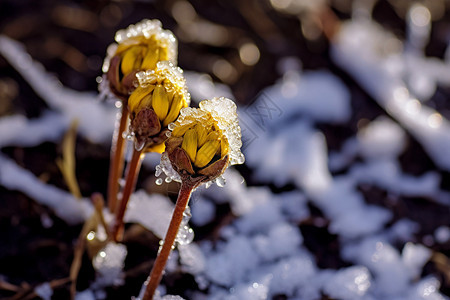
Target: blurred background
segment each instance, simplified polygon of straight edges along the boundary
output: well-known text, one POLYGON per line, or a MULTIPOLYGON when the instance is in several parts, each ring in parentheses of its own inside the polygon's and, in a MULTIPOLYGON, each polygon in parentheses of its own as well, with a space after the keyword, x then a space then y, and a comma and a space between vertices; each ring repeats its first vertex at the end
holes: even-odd
MULTIPOLYGON (((107 46, 112 42, 116 31, 144 18, 159 18, 164 27, 173 31, 179 40, 179 65, 183 68, 210 74, 214 79, 230 86, 238 102, 247 103, 265 86, 272 84, 281 74, 278 64, 283 57, 296 57, 300 59, 304 69, 315 69, 326 68, 338 72, 328 57, 328 42, 322 31, 319 16, 313 14, 307 6, 316 6, 300 0, 219 1, 89 1, 15 1, 3 0, 0 4, 0 28, 2 33, 25 44, 28 52, 51 72, 55 73, 64 85, 77 90, 97 90, 95 78, 101 74, 100 70, 107 46)), ((351 16, 353 6, 374 3, 373 18, 401 38, 405 38, 405 15, 412 1, 402 0, 381 1, 365 0, 356 1, 344 0, 333 0, 328 2, 333 12, 343 21, 351 16)), ((432 13, 433 25, 431 40, 426 49, 428 55, 442 57, 448 44, 449 26, 448 1, 444 0, 422 1, 432 13)), ((10 72, 2 59, 0 65, 3 77, 10 72)), ((14 80, 16 89, 21 84, 14 80)))

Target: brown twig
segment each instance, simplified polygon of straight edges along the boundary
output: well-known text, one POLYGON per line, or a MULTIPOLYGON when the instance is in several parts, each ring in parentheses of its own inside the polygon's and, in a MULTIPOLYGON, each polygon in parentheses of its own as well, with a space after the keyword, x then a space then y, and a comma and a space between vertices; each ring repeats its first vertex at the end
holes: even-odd
MULTIPOLYGON (((32 287, 27 284, 28 285, 24 288, 14 296, 8 299, 11 300, 29 300, 34 298, 38 296, 34 290, 35 288, 34 286, 32 287)), ((56 279, 49 282, 50 287, 51 289, 55 289, 55 288, 70 282, 70 278, 63 278, 61 279, 56 279)))
POLYGON ((70 273, 69 277, 71 281, 70 291, 71 299, 75 298, 76 291, 76 287, 77 279, 82 262, 82 258, 87 245, 86 237, 88 233, 92 230, 96 230, 97 224, 100 223, 104 228, 109 238, 109 231, 103 215, 104 200, 102 195, 99 193, 95 193, 90 197, 93 203, 95 208, 95 213, 85 222, 81 231, 74 249, 74 257, 70 269, 70 273))
POLYGON ((1 280, 0 281, 0 290, 4 290, 8 291, 17 292, 21 289, 20 287, 5 281, 1 280))
POLYGON ((91 199, 94 205, 95 211, 98 219, 100 223, 104 228, 108 238, 109 240, 110 235, 109 228, 104 217, 103 211, 104 207, 104 199, 101 193, 94 193, 91 195, 91 199))
POLYGON ((172 250, 172 247, 174 243, 181 223, 183 218, 183 214, 190 198, 190 196, 195 186, 192 182, 186 180, 182 182, 175 208, 172 217, 162 248, 156 259, 150 274, 150 279, 143 297, 143 300, 149 300, 153 299, 154 294, 161 280, 166 263, 172 250))
POLYGON ((117 242, 120 240, 123 233, 123 220, 127 205, 131 194, 134 190, 136 183, 141 164, 142 149, 139 151, 134 148, 132 157, 130 162, 127 168, 126 180, 121 200, 118 207, 116 209, 116 215, 114 225, 112 232, 112 237, 115 242, 117 242))
POLYGON ((124 163, 123 156, 124 150, 125 140, 123 136, 123 132, 125 131, 129 113, 128 108, 125 102, 126 101, 122 101, 122 108, 120 112, 120 120, 118 126, 116 122, 116 127, 113 135, 113 139, 111 147, 111 156, 109 173, 108 184, 108 205, 110 212, 114 212, 116 208, 117 202, 117 197, 119 190, 119 177, 122 175, 124 163))

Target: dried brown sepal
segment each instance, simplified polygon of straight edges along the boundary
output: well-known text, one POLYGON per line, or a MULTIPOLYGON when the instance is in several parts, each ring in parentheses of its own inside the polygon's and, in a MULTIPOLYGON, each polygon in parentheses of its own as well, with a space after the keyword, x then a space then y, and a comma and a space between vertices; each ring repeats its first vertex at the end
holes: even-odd
POLYGON ((166 146, 166 151, 169 153, 173 151, 176 147, 180 147, 181 146, 183 141, 183 137, 171 137, 169 140, 168 138, 165 144, 166 146))
POLYGON ((161 124, 156 114, 153 109, 149 108, 144 108, 138 112, 135 117, 131 119, 130 130, 135 133, 136 140, 138 144, 147 144, 149 138, 160 133, 161 128, 161 124))
POLYGON ((179 147, 175 147, 168 155, 171 162, 175 169, 179 174, 188 175, 194 175, 195 173, 188 155, 185 151, 179 147))
POLYGON ((121 59, 119 55, 112 57, 110 62, 110 66, 107 73, 107 78, 109 82, 111 91, 118 97, 126 102, 130 93, 135 89, 138 84, 137 82, 136 73, 141 70, 135 70, 124 76, 120 70, 121 59))
POLYGON ((219 176, 224 173, 224 172, 228 165, 229 161, 229 156, 225 155, 223 158, 209 165, 198 171, 198 174, 208 177, 208 181, 216 179, 219 176))

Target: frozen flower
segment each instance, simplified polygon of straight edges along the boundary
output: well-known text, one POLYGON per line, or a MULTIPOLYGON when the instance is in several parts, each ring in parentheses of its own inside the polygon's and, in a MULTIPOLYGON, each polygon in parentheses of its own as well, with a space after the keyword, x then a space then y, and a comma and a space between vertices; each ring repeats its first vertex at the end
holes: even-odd
POLYGON ((187 90, 185 81, 181 69, 173 66, 173 64, 167 61, 158 62, 156 69, 139 72, 136 76, 139 82, 139 86, 132 92, 128 100, 128 106, 130 114, 130 131, 136 142, 135 146, 138 151, 145 147, 145 151, 162 153, 164 150, 164 142, 167 138, 168 128, 168 124, 176 120, 182 108, 188 106, 190 102, 190 96, 187 90))
POLYGON ((135 75, 138 71, 155 69, 158 61, 163 61, 168 60, 176 64, 177 56, 177 41, 171 31, 163 30, 160 20, 143 20, 140 22, 130 26, 126 29, 120 30, 116 33, 115 39, 118 44, 112 44, 108 49, 108 54, 106 58, 102 69, 106 76, 110 87, 114 94, 122 98, 126 98, 135 87, 136 83, 135 75))
POLYGON ((180 117, 174 123, 169 126, 172 131, 171 135, 166 142, 166 150, 162 157, 161 167, 170 178, 178 181, 189 180, 197 183, 208 182, 214 180, 223 174, 226 168, 230 165, 244 163, 244 157, 240 150, 242 144, 241 139, 241 131, 238 122, 236 111, 236 106, 232 100, 223 97, 202 101, 199 105, 200 108, 184 108, 180 113, 180 117))

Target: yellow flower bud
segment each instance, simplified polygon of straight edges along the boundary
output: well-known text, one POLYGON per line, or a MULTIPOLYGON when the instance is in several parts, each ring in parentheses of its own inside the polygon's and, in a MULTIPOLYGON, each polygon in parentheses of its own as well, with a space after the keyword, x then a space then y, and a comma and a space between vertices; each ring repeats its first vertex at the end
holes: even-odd
POLYGON ((121 69, 122 73, 125 76, 129 74, 134 70, 138 70, 140 67, 140 62, 142 59, 141 55, 142 51, 142 47, 138 46, 135 46, 131 47, 126 51, 122 54, 121 65, 121 69))
POLYGON ((139 81, 139 86, 136 90, 132 92, 128 100, 128 106, 130 113, 130 131, 136 140, 135 148, 140 149, 146 146, 146 151, 159 152, 163 151, 164 147, 154 147, 163 143, 167 139, 168 125, 177 118, 182 108, 188 106, 190 101, 190 97, 187 91, 185 80, 182 74, 182 70, 173 66, 169 61, 158 62, 156 69, 137 73, 136 76, 139 81))
POLYGON ((153 108, 155 112, 161 121, 167 116, 167 114, 169 107, 169 100, 165 89, 161 84, 157 84, 153 92, 153 96, 152 98, 153 104, 153 108))
POLYGON ((198 143, 199 147, 203 146, 206 141, 208 136, 209 136, 207 131, 205 127, 201 124, 197 124, 195 127, 198 134, 198 143))
POLYGON ((136 111, 140 105, 141 101, 153 91, 154 87, 153 85, 146 88, 138 87, 130 96, 128 102, 129 107, 130 111, 136 111))
POLYGON ((184 136, 181 148, 186 151, 191 161, 195 161, 197 152, 197 133, 195 129, 189 129, 184 136))
POLYGON ((163 126, 167 126, 174 121, 175 121, 178 116, 180 111, 184 104, 182 97, 181 97, 177 94, 178 95, 174 95, 170 106, 170 109, 168 113, 163 122, 163 126))
POLYGON ((196 167, 201 168, 205 166, 212 161, 212 159, 217 151, 218 150, 220 149, 220 141, 218 140, 209 140, 198 150, 197 155, 194 164, 196 167))
POLYGON ((179 118, 171 126, 172 134, 165 143, 166 147, 162 157, 159 169, 165 172, 167 176, 174 180, 190 180, 196 183, 207 182, 217 179, 224 171, 228 165, 232 164, 243 163, 244 158, 240 150, 241 144, 240 126, 239 128, 236 112, 236 106, 231 100, 224 98, 215 98, 212 100, 205 100, 200 103, 200 108, 183 108, 179 118))
POLYGON ((149 69, 153 69, 155 68, 158 61, 160 60, 167 60, 167 57, 165 56, 162 57, 162 59, 160 59, 159 52, 160 54, 160 50, 161 49, 157 48, 153 51, 147 51, 147 53, 140 67, 144 70, 149 69))
POLYGON ((163 30, 161 24, 158 20, 144 20, 134 25, 130 25, 127 29, 118 31, 115 38, 117 43, 112 45, 108 48, 108 53, 103 66, 103 72, 106 73, 106 77, 109 82, 109 86, 113 93, 125 100, 136 87, 136 73, 143 70, 151 70, 155 68, 158 61, 163 61, 167 60, 176 64, 177 58, 177 41, 171 32, 167 30, 163 30))

